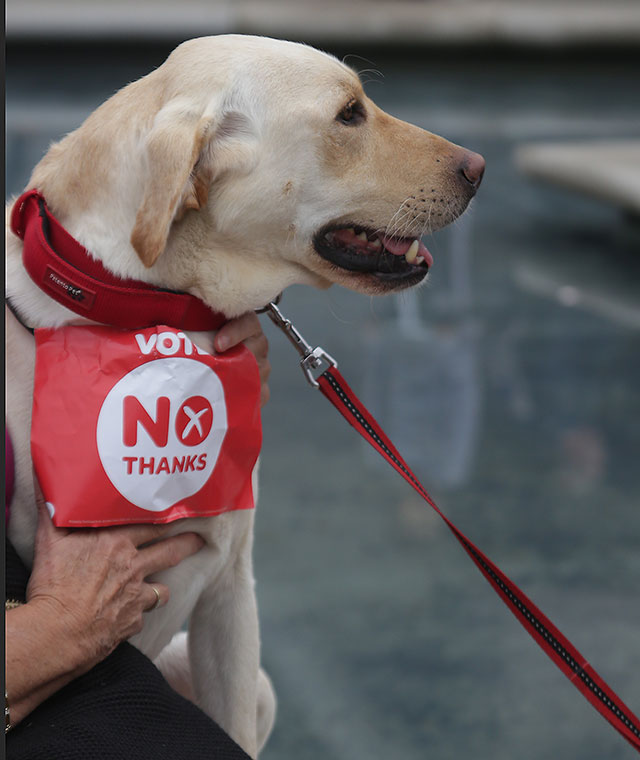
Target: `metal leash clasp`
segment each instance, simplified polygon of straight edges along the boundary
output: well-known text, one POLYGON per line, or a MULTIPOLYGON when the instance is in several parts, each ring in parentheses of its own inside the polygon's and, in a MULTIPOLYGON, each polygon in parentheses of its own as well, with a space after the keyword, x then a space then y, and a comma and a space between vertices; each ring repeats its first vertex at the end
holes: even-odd
POLYGON ((276 305, 280 301, 280 297, 271 303, 256 313, 266 313, 271 320, 285 335, 301 356, 300 365, 307 381, 315 388, 320 388, 314 373, 325 361, 329 366, 338 367, 337 361, 332 357, 320 346, 313 348, 303 337, 290 320, 285 317, 276 305))

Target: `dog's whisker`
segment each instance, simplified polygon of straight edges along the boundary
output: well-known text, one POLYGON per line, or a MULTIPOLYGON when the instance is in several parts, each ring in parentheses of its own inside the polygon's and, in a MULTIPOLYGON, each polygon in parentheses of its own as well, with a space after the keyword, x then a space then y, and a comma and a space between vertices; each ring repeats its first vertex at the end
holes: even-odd
POLYGON ((413 220, 409 218, 413 209, 408 208, 403 215, 398 218, 395 222, 393 229, 394 229, 394 236, 399 237, 406 237, 405 233, 409 230, 412 224, 413 220))
POLYGON ((384 74, 380 71, 376 69, 364 69, 359 71, 360 76, 361 75, 366 74, 364 73, 374 74, 382 79, 384 79, 384 74))
MULTIPOLYGON (((353 68, 348 62, 348 58, 357 59, 363 62, 372 66, 375 66, 375 62, 369 59, 357 54, 346 54, 342 59, 342 63, 348 67, 353 68)), ((370 68, 372 69, 365 69, 356 72, 360 75, 366 73, 373 73, 380 77, 380 78, 384 78, 384 74, 377 69, 370 68)))
POLYGON ((395 231, 399 224, 398 224, 410 211, 410 205, 411 195, 402 202, 396 211, 392 216, 386 227, 387 233, 390 236, 395 236, 395 231))

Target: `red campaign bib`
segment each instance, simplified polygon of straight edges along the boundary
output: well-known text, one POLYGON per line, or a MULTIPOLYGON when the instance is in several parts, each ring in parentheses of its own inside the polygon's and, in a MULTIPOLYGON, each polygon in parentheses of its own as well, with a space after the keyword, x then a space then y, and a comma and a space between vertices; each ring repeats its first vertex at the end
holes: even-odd
POLYGON ((181 518, 209 516, 228 511, 254 508, 251 475, 261 447, 260 382, 255 359, 244 346, 213 356, 196 347, 182 331, 164 326, 135 330, 88 326, 67 326, 59 329, 36 329, 36 361, 31 446, 35 471, 56 526, 93 527, 134 523, 167 523, 181 518))

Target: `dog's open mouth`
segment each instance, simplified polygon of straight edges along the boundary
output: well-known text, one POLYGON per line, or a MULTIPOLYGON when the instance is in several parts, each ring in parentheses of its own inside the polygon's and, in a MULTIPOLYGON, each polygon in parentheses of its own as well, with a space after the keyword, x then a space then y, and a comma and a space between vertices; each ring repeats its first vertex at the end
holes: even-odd
POLYGON ((433 263, 433 257, 420 239, 389 237, 382 231, 374 231, 361 227, 324 228, 314 237, 314 247, 320 256, 341 268, 356 273, 371 274, 385 280, 401 281, 408 280, 413 284, 420 281, 433 263))

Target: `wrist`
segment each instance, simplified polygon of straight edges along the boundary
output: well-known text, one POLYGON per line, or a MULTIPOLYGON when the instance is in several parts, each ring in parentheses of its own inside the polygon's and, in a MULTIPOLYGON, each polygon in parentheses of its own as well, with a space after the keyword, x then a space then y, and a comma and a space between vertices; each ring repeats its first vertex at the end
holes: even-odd
POLYGON ((87 640, 87 632, 91 622, 79 620, 55 599, 47 597, 35 597, 20 609, 29 614, 29 622, 38 632, 36 644, 45 657, 47 657, 57 671, 55 675, 73 678, 85 672, 97 662, 87 640))
POLYGON ((69 644, 64 623, 52 614, 51 606, 34 601, 9 610, 5 617, 6 635, 5 658, 5 685, 11 726, 17 725, 38 705, 81 673, 80 664, 82 660, 69 644))

